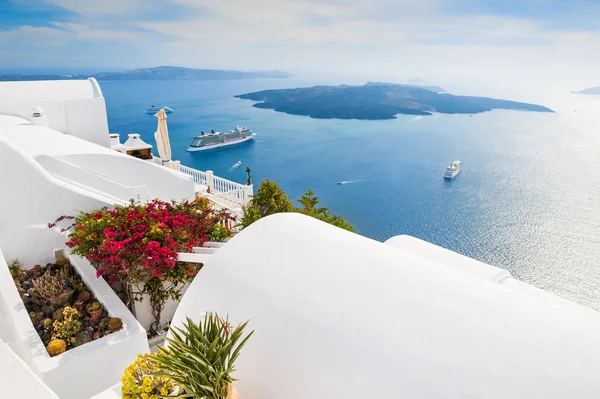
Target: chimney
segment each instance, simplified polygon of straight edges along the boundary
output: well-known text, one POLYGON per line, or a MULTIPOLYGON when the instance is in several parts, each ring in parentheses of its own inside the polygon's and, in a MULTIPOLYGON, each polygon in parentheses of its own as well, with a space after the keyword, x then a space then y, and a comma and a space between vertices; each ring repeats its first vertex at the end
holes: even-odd
POLYGON ((47 118, 44 114, 43 110, 39 107, 34 107, 32 111, 32 117, 31 115, 30 121, 32 125, 40 126, 49 127, 49 124, 47 118))

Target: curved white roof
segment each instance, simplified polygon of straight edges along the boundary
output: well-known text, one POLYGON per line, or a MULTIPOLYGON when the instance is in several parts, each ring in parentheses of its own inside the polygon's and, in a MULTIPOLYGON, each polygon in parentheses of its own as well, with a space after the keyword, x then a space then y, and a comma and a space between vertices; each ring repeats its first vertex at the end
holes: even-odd
POLYGON ((102 93, 95 79, 91 78, 86 80, 66 80, 44 81, 26 81, 0 82, 0 103, 5 102, 28 102, 34 99, 39 102, 77 100, 90 99, 98 97, 102 97, 102 93))
POLYGON ((279 214, 262 219, 240 233, 216 252, 186 292, 173 322, 177 326, 186 315, 198 319, 205 310, 228 314, 234 324, 250 318, 249 328, 256 331, 238 360, 237 385, 242 397, 301 399, 312 398, 544 398, 597 398, 600 387, 597 371, 600 367, 600 313, 575 305, 569 306, 508 287, 453 268, 430 258, 345 231, 300 214, 279 214))
POLYGON ((113 156, 126 156, 113 150, 74 136, 62 133, 48 127, 31 125, 30 121, 15 116, 0 115, 0 135, 4 136, 34 157, 39 155, 58 156, 77 154, 105 154, 113 156))

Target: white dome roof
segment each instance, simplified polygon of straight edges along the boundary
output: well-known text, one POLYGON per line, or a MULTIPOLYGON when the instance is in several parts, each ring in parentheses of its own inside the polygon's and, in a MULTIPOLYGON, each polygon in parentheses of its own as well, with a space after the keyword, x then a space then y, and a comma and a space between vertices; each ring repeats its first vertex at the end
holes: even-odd
POLYGON ((217 251, 188 289, 173 321, 178 326, 187 315, 197 321, 204 311, 216 311, 222 316, 228 314, 233 324, 250 319, 248 328, 256 330, 237 362, 237 386, 241 396, 267 399, 374 398, 597 398, 600 387, 597 371, 600 367, 600 314, 590 309, 517 290, 440 263, 443 257, 436 259, 362 237, 299 214, 279 214, 262 219, 240 233, 217 251))

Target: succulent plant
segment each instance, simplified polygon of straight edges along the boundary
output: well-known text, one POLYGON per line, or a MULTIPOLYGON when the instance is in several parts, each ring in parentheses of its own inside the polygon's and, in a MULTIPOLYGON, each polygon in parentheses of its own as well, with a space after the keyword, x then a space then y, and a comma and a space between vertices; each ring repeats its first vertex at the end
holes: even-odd
POLYGON ((48 345, 47 348, 48 353, 52 356, 56 356, 65 352, 67 347, 65 340, 61 339, 52 339, 48 345))
POLYGON ((126 368, 121 379, 122 383, 122 397, 133 399, 168 397, 176 397, 182 393, 168 376, 162 375, 157 375, 157 370, 153 364, 148 360, 148 354, 141 354, 137 356, 137 360, 126 368))
POLYGON ((42 276, 32 281, 36 295, 53 304, 59 305, 69 300, 73 293, 66 285, 64 280, 60 274, 54 274, 50 271, 46 271, 42 276))
POLYGON ((120 318, 110 318, 108 322, 108 329, 112 332, 114 332, 120 330, 122 327, 122 322, 120 318))
POLYGON ((53 322, 54 321, 50 318, 45 318, 47 319, 44 319, 42 324, 43 324, 44 329, 48 329, 52 326, 53 322))
POLYGON ((79 312, 75 309, 68 306, 64 308, 61 316, 56 320, 54 321, 53 326, 54 333, 52 337, 54 339, 62 339, 66 340, 70 343, 74 343, 74 338, 76 334, 80 331, 82 324, 79 320, 79 312))
POLYGON ((43 312, 33 312, 33 311, 29 313, 30 318, 35 326, 38 326, 41 321, 44 317, 44 316, 43 312))
POLYGON ((68 259, 64 258, 58 258, 54 263, 59 266, 62 267, 68 264, 69 263, 68 259))
POLYGON ((9 264, 9 269, 11 276, 15 282, 16 282, 22 278, 25 273, 22 269, 23 269, 23 265, 22 264, 19 260, 15 259, 9 264))

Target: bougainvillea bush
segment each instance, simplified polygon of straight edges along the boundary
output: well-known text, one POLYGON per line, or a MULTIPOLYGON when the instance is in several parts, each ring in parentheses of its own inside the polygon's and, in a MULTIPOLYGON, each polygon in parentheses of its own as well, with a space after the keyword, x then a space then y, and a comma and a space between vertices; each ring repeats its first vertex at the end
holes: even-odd
POLYGON ((196 275, 201 265, 177 261, 177 252, 191 252, 193 247, 202 245, 207 241, 217 240, 221 241, 233 234, 228 227, 235 218, 225 211, 213 209, 207 199, 197 197, 194 201, 166 202, 156 199, 146 203, 132 201, 126 206, 117 205, 112 209, 105 208, 88 212, 84 212, 75 217, 61 217, 57 222, 66 219, 73 219, 69 240, 66 245, 71 248, 73 253, 87 258, 96 269, 98 277, 104 277, 111 285, 124 293, 126 303, 131 307, 133 300, 140 299, 142 294, 149 294, 155 320, 150 330, 157 329, 165 299, 179 300, 183 286, 196 275))

